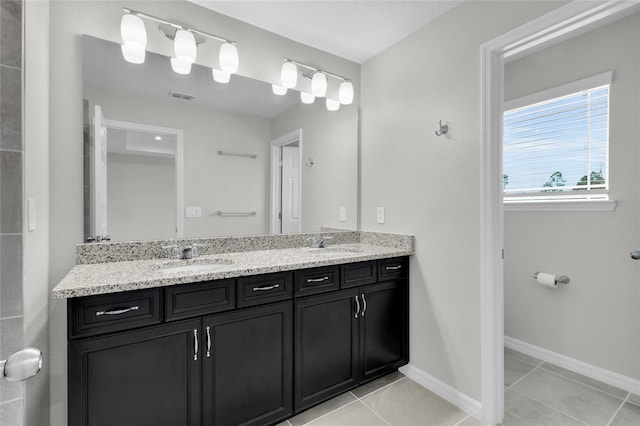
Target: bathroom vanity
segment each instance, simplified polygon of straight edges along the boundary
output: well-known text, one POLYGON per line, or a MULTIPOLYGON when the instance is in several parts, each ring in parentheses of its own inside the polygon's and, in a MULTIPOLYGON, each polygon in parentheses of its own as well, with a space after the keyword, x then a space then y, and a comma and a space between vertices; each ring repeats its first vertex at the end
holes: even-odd
POLYGON ((268 425, 277 423, 334 396, 393 371, 408 362, 408 258, 414 247, 391 247, 361 242, 322 249, 292 248, 206 255, 192 261, 145 260, 79 265, 54 290, 54 297, 68 297, 69 425, 268 425), (216 261, 220 266, 208 270, 201 265, 216 261), (188 265, 200 265, 192 272, 188 265))

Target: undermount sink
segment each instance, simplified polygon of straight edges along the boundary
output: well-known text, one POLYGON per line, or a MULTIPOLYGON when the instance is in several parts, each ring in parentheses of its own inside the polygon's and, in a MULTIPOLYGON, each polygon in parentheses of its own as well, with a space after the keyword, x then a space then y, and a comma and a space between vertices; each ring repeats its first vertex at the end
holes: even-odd
POLYGON ((181 273, 198 272, 218 269, 219 268, 233 264, 233 260, 227 259, 191 259, 189 260, 178 260, 160 264, 157 268, 159 272, 166 273, 181 273))
POLYGON ((310 248, 308 247, 303 249, 305 252, 321 255, 349 254, 361 253, 363 250, 359 248, 349 247, 340 247, 328 246, 330 247, 318 248, 310 248))

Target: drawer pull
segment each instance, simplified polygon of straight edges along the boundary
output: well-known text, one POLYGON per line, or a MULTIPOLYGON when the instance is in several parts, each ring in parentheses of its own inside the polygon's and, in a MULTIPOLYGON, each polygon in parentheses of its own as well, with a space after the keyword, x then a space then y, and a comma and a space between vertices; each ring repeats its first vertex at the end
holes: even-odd
POLYGON ((314 282, 320 282, 324 281, 329 280, 329 278, 328 276, 324 276, 324 277, 316 279, 307 279, 308 284, 309 283, 314 282))
POLYGON ((278 284, 273 285, 260 287, 255 287, 254 286, 253 291, 266 291, 271 290, 275 288, 279 288, 280 287, 281 286, 278 284))
POLYGON ((207 358, 211 357, 211 346, 212 342, 211 337, 211 327, 209 326, 206 327, 207 339, 207 349, 206 356, 207 358))
POLYGON ((124 308, 112 310, 104 311, 99 311, 95 313, 95 316, 110 315, 120 315, 129 312, 133 311, 137 311, 140 307, 136 305, 128 308, 124 308))
POLYGON ((360 311, 360 305, 359 301, 358 296, 354 296, 354 297, 356 304, 356 309, 354 317, 357 319, 360 311))
POLYGON ((402 265, 398 265, 396 266, 386 266, 385 269, 388 270, 398 270, 402 268, 402 265))
POLYGON ((193 356, 194 361, 197 361, 198 359, 198 352, 199 348, 198 341, 198 330, 196 329, 193 330, 194 338, 194 358, 193 356))

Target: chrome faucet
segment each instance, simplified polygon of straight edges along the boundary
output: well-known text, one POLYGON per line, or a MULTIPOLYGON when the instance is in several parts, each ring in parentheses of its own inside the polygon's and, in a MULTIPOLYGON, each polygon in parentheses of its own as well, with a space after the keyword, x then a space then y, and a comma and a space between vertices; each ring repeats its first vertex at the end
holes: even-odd
POLYGON ((170 245, 168 246, 162 246, 162 249, 167 250, 171 250, 170 259, 173 260, 180 260, 181 256, 180 251, 178 245, 170 245))
POLYGON ((183 248, 182 253, 182 258, 185 259, 191 259, 199 257, 200 255, 198 247, 199 247, 203 246, 200 244, 193 244, 183 248))
POLYGON ((309 247, 312 248, 325 248, 325 243, 329 240, 333 238, 329 236, 319 235, 321 236, 314 236, 307 239, 308 242, 309 240, 309 247))

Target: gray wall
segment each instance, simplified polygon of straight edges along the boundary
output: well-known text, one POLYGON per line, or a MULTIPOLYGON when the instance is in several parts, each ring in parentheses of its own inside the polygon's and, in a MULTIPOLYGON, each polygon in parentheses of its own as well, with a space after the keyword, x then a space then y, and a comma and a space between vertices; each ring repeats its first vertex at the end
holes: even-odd
POLYGON ((618 203, 614 212, 505 212, 505 334, 509 336, 541 347, 636 379, 640 378, 640 297, 638 292, 639 262, 629 259, 629 251, 639 248, 640 182, 640 13, 507 64, 505 72, 505 99, 512 99, 610 70, 614 72, 610 93, 610 197, 618 203), (537 287, 531 277, 538 270, 570 275, 571 283, 554 290, 537 287))
POLYGON ((411 263, 410 336, 411 340, 410 357, 413 365, 476 400, 480 400, 480 209, 479 190, 480 162, 480 45, 561 5, 557 2, 501 2, 469 1, 462 4, 364 64, 362 70, 361 125, 362 154, 361 161, 361 221, 363 230, 413 233, 416 237, 416 251, 411 263), (439 119, 448 122, 450 131, 445 137, 434 136, 439 119), (376 224, 376 209, 379 205, 386 208, 386 224, 376 224))
POLYGON ((276 139, 298 129, 302 128, 302 164, 301 168, 302 186, 302 232, 318 232, 322 226, 343 229, 357 229, 358 169, 358 111, 356 107, 342 106, 339 111, 330 112, 325 109, 324 102, 319 101, 310 106, 301 104, 282 114, 272 120, 272 139, 276 139), (346 207, 346 222, 339 221, 339 207, 346 207), (313 166, 306 165, 309 156, 315 161, 313 166))

